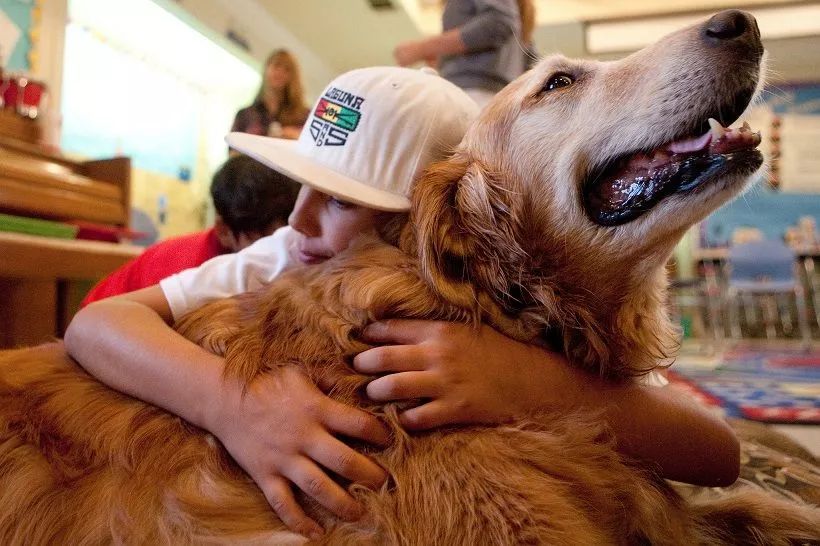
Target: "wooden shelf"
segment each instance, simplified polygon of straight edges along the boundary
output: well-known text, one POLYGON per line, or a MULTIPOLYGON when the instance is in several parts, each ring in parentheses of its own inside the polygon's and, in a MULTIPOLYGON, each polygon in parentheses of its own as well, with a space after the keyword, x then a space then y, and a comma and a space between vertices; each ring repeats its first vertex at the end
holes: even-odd
POLYGON ((142 247, 131 245, 68 239, 60 239, 13 233, 0 232, 0 256, 4 256, 0 263, 0 276, 13 277, 55 279, 96 280, 107 274, 141 253, 142 247))
POLYGON ((130 159, 121 157, 103 160, 85 161, 74 161, 55 151, 39 146, 0 135, 0 211, 57 220, 82 220, 127 227, 130 213, 130 159))
POLYGON ((34 345, 62 336, 74 313, 77 303, 91 282, 99 279, 140 254, 142 248, 137 246, 89 241, 58 239, 13 233, 0 232, 0 327, 0 349, 34 345), (77 291, 76 286, 84 287, 77 298, 72 297, 77 291))
MULTIPOLYGON (((62 336, 89 284, 105 276, 142 252, 141 247, 90 241, 58 239, 0 232, 0 348, 34 344, 62 336)), ((95 161, 76 161, 39 144, 39 124, 0 109, 0 212, 57 220, 81 220, 123 228, 128 227, 130 210, 130 159, 121 157, 95 161)))

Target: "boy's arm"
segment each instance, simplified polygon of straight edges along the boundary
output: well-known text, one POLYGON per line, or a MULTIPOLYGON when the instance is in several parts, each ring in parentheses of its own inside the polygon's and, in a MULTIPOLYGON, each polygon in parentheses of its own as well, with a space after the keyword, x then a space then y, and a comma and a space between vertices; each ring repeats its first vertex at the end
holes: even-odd
POLYGON ((559 355, 514 341, 484 325, 478 333, 466 325, 436 322, 408 321, 389 321, 372 325, 364 333, 369 342, 394 344, 365 351, 355 358, 354 366, 363 373, 390 373, 371 382, 367 390, 369 397, 380 401, 427 397, 429 402, 404 412, 401 417, 403 424, 410 429, 424 429, 455 423, 498 423, 539 410, 570 410, 584 408, 600 413, 614 434, 619 452, 656 466, 665 478, 701 485, 722 486, 735 482, 739 471, 739 444, 731 428, 722 420, 679 395, 672 388, 644 386, 635 383, 613 384, 573 368, 559 355))
POLYGON ((278 276, 288 264, 288 250, 293 241, 294 234, 290 228, 282 228, 237 253, 218 256, 197 267, 166 278, 157 285, 98 302, 83 309, 76 315, 67 329, 65 339, 67 350, 87 371, 113 388, 167 409, 197 425, 208 428, 208 410, 217 403, 213 396, 223 384, 221 380, 223 360, 180 336, 169 326, 175 319, 213 300, 252 290, 278 276))
POLYGON ((172 320, 171 311, 160 287, 155 285, 138 291, 92 303, 77 314, 68 327, 65 337, 66 349, 87 371, 112 388, 166 409, 202 428, 207 428, 209 413, 216 401, 213 396, 203 397, 205 393, 218 393, 221 388, 221 374, 224 363, 221 358, 190 342, 172 330, 169 325, 172 320))
POLYGON ((171 312, 160 286, 152 287, 94 303, 79 312, 69 326, 65 337, 66 349, 89 373, 112 388, 163 408, 215 434, 239 464, 250 474, 277 513, 288 526, 308 536, 316 536, 322 529, 296 503, 290 485, 291 481, 331 511, 346 519, 356 518, 362 509, 352 497, 329 477, 322 466, 356 482, 374 486, 382 483, 386 475, 381 468, 337 439, 338 434, 380 444, 387 442, 387 433, 374 416, 336 402, 324 395, 298 371, 291 369, 259 377, 243 392, 243 385, 223 380, 224 360, 185 339, 170 328, 171 312))

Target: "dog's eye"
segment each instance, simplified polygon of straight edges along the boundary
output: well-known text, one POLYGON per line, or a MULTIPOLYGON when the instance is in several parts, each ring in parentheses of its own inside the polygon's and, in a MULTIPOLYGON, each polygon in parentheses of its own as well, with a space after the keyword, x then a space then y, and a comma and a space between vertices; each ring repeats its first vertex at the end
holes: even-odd
POLYGON ((542 93, 554 90, 572 85, 574 83, 574 79, 569 75, 561 73, 551 76, 550 78, 543 87, 541 91, 542 93))

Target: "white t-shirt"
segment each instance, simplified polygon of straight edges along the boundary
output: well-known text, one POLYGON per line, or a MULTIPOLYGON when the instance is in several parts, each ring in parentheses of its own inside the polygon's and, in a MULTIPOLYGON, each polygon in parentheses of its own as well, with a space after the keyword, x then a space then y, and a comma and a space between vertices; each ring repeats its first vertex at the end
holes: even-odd
POLYGON ((228 297, 254 290, 270 282, 291 265, 291 248, 296 242, 297 233, 289 226, 285 226, 266 237, 261 238, 249 246, 239 252, 217 256, 195 268, 185 270, 162 280, 159 284, 169 304, 174 320, 177 320, 187 313, 217 299, 228 297))
POLYGON ((661 372, 656 369, 641 377, 638 380, 639 383, 645 386, 661 387, 665 387, 669 382, 665 375, 661 372))
MULTIPOLYGON (((296 242, 297 233, 288 225, 277 230, 269 236, 261 238, 246 248, 237 253, 221 255, 211 259, 196 268, 188 269, 160 281, 160 286, 169 304, 174 320, 214 300, 228 297, 254 290, 270 282, 289 267, 292 263, 290 251, 296 242)), ((648 386, 664 386, 669 383, 661 373, 654 371, 640 378, 639 382, 648 386)))

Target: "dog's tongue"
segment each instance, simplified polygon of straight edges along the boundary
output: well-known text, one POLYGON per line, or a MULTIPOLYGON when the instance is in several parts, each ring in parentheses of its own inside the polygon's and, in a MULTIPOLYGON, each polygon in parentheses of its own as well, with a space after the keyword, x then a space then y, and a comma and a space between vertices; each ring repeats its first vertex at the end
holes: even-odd
POLYGON ((666 151, 672 154, 701 152, 708 147, 708 152, 714 154, 720 154, 731 153, 743 149, 751 149, 760 144, 761 138, 760 133, 753 132, 745 121, 739 129, 724 128, 716 119, 709 118, 710 130, 701 136, 673 142, 666 146, 666 151))
POLYGON ((718 121, 709 118, 710 130, 701 136, 675 141, 665 145, 648 153, 640 153, 633 155, 624 166, 625 174, 637 175, 666 166, 671 162, 680 161, 693 154, 704 152, 708 154, 726 154, 757 147, 760 143, 761 139, 760 133, 752 132, 748 124, 744 122, 740 128, 736 129, 723 127, 718 121))
POLYGON ((706 147, 711 141, 713 137, 711 130, 701 136, 689 139, 676 141, 669 144, 666 148, 669 152, 676 153, 689 153, 699 151, 706 147))

